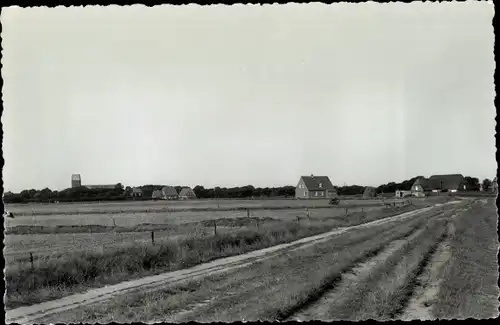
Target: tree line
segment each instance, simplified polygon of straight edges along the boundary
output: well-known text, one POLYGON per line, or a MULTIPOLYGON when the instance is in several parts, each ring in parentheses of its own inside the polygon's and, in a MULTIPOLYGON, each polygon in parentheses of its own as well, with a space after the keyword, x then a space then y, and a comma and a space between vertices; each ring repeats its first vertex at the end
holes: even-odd
MULTIPOLYGON (((81 187, 69 188, 59 191, 46 188, 39 190, 32 189, 28 190, 24 190, 19 193, 8 192, 4 193, 4 203, 33 203, 68 202, 104 201, 135 200, 151 200, 153 192, 157 190, 161 190, 166 185, 145 185, 137 187, 142 190, 142 196, 133 196, 133 189, 129 186, 124 187, 121 183, 117 183, 113 189, 105 188, 88 188, 84 186, 81 187)), ((296 188, 292 186, 256 188, 251 185, 240 187, 227 188, 223 187, 207 188, 199 185, 192 188, 198 198, 213 199, 218 198, 222 199, 227 198, 248 198, 253 197, 257 198, 272 197, 294 197, 296 188)), ((178 194, 184 186, 175 186, 178 194)))
MULTIPOLYGON (((59 191, 46 188, 39 190, 32 189, 24 190, 19 193, 8 192, 4 193, 4 203, 23 203, 74 202, 99 201, 138 200, 152 200, 152 193, 156 190, 161 190, 165 185, 145 185, 137 187, 142 190, 142 197, 134 197, 132 194, 132 187, 123 185, 119 182, 115 187, 110 189, 88 188, 83 186, 74 188, 69 188, 59 191)), ((251 185, 230 188, 222 187, 206 188, 200 185, 196 185, 193 189, 197 197, 203 199, 211 199, 266 198, 279 197, 290 198, 295 196, 295 186, 269 187, 255 187, 251 185)), ((412 185, 418 177, 415 177, 398 183, 392 182, 378 186, 376 189, 376 194, 389 193, 395 193, 396 190, 410 190, 412 185)), ((483 180, 481 184, 478 178, 466 176, 465 179, 469 191, 479 191, 482 184, 483 191, 491 191, 492 181, 488 179, 483 180)), ((339 195, 346 196, 362 195, 366 187, 359 185, 348 185, 335 187, 339 195)), ((184 186, 175 186, 178 194, 184 186)))

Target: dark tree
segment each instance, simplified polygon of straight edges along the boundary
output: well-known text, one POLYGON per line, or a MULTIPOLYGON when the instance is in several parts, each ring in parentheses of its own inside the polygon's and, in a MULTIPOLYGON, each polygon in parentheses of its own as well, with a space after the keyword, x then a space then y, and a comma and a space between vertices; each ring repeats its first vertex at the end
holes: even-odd
POLYGON ((470 191, 479 191, 480 189, 480 182, 478 178, 474 177, 466 176, 465 178, 467 189, 470 191))
POLYGON ((484 179, 482 183, 483 191, 485 191, 485 192, 490 190, 491 189, 492 181, 490 179, 486 178, 487 179, 484 179))

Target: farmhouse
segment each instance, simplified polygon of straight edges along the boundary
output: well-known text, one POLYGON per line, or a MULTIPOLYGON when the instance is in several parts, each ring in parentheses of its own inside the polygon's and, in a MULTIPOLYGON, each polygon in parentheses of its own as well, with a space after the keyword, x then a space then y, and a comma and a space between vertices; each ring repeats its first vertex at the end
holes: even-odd
POLYGON ((175 187, 171 186, 166 186, 162 188, 163 198, 169 200, 175 200, 179 198, 179 196, 175 187))
POLYGON ((183 187, 179 194, 179 198, 184 200, 189 199, 196 199, 196 195, 193 190, 189 187, 183 187))
POLYGON ((465 179, 462 174, 453 174, 449 175, 434 175, 427 179, 423 177, 417 179, 412 186, 412 192, 417 196, 422 196, 428 193, 435 192, 433 193, 444 192, 450 192, 465 191, 467 187, 465 179))
POLYGON ((376 197, 376 189, 373 187, 367 186, 364 191, 363 196, 363 198, 371 198, 376 197))
POLYGON ((132 190, 132 196, 135 197, 141 197, 143 196, 143 192, 140 188, 134 187, 132 190))
POLYGON ((156 191, 153 191, 152 195, 152 199, 156 200, 161 199, 165 199, 163 192, 159 190, 154 190, 156 191))
POLYGON ((400 198, 401 198, 413 195, 413 191, 409 190, 411 191, 401 190, 396 190, 395 197, 400 198))
POLYGON ((300 178, 295 190, 295 198, 300 199, 325 198, 332 198, 337 196, 337 192, 336 190, 327 176, 316 176, 312 175, 310 176, 303 176, 300 178))

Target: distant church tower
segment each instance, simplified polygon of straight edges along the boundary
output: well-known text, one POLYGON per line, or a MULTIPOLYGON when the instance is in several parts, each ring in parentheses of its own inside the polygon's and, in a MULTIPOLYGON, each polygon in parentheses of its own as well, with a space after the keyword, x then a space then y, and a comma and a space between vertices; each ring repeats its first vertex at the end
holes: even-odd
POLYGON ((81 187, 81 178, 80 174, 73 174, 71 178, 71 187, 73 188, 77 187, 81 187))

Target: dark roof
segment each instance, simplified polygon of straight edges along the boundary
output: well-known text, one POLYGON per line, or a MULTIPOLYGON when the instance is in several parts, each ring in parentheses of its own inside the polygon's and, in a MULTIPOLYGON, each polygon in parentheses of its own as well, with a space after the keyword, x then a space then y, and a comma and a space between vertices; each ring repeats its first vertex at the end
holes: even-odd
POLYGON ((186 196, 191 195, 191 196, 195 195, 194 191, 192 191, 192 189, 188 187, 185 187, 180 191, 179 196, 186 196))
POLYGON ((459 186, 465 182, 465 178, 460 174, 452 174, 448 175, 434 175, 427 179, 423 178, 419 178, 415 181, 414 185, 421 185, 425 191, 431 190, 438 189, 448 190, 453 189, 459 189, 459 186))
POLYGON ((429 181, 434 189, 458 189, 461 184, 464 183, 465 179, 462 174, 454 174, 450 175, 434 175, 429 178, 429 181))
POLYGON ((116 186, 116 184, 106 184, 102 185, 84 185, 84 187, 86 187, 90 189, 114 189, 116 186))
POLYGON ((155 198, 159 198, 163 196, 163 195, 162 191, 158 190, 154 190, 152 193, 152 197, 155 198))
POLYGON ((174 196, 178 195, 178 194, 176 190, 173 186, 165 186, 164 188, 163 186, 162 192, 167 196, 174 196))
POLYGON ((335 190, 334 186, 333 185, 327 176, 302 176, 301 179, 303 180, 305 185, 308 190, 327 190, 331 191, 335 190), (318 185, 322 185, 321 187, 318 185))

